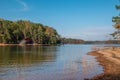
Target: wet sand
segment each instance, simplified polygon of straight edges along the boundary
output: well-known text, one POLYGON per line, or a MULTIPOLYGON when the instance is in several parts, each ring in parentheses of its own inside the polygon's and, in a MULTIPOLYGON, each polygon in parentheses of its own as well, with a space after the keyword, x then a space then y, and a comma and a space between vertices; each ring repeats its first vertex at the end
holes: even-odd
POLYGON ((104 73, 102 73, 96 76, 91 79, 88 80, 120 80, 120 47, 103 47, 103 48, 99 50, 98 48, 98 50, 94 50, 94 51, 87 53, 90 55, 96 56, 96 58, 98 61, 99 63, 100 61, 100 66, 101 64, 104 68, 104 73))

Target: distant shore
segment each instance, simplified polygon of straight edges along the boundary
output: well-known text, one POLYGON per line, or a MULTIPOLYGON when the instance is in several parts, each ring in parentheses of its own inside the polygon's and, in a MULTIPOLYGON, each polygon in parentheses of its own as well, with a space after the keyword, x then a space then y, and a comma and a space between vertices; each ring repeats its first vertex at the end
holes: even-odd
POLYGON ((88 80, 120 80, 120 47, 103 47, 103 48, 99 50, 98 48, 98 50, 94 50, 94 51, 87 53, 90 55, 96 56, 96 58, 98 61, 99 63, 100 61, 100 66, 101 64, 104 68, 104 73, 102 73, 96 76, 91 79, 88 80))

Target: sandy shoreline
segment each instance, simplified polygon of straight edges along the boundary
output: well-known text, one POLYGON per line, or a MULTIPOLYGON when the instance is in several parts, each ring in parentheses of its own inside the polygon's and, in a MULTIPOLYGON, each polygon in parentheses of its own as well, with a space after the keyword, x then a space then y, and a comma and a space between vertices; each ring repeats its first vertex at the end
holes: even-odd
POLYGON ((104 68, 104 73, 100 74, 96 76, 91 79, 88 80, 120 80, 120 47, 106 47, 108 48, 104 47, 103 49, 93 51, 87 54, 92 55, 97 57, 95 58, 99 61, 97 62, 100 62, 100 66, 101 64, 104 68))

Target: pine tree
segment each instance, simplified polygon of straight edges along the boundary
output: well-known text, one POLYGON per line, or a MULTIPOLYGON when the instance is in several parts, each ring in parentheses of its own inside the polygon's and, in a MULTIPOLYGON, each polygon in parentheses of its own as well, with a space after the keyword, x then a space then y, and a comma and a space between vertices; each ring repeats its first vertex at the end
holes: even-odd
MULTIPOLYGON (((120 40, 120 12, 118 16, 115 16, 112 18, 112 22, 116 23, 113 25, 116 30, 116 31, 111 34, 114 38, 115 39, 120 40)), ((120 4, 115 6, 118 11, 120 11, 120 4)), ((120 2, 120 1, 119 0, 119 2, 120 2)))

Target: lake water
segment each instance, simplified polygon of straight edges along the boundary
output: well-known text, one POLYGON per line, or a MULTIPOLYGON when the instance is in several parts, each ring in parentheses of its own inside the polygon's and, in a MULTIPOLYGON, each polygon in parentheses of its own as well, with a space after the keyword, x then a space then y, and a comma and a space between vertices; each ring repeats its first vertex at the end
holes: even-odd
POLYGON ((63 45, 59 46, 0 46, 0 80, 82 80, 85 78, 90 78, 94 76, 103 72, 103 67, 99 65, 94 56, 87 55, 88 52, 91 51, 91 48, 96 45, 63 45))

